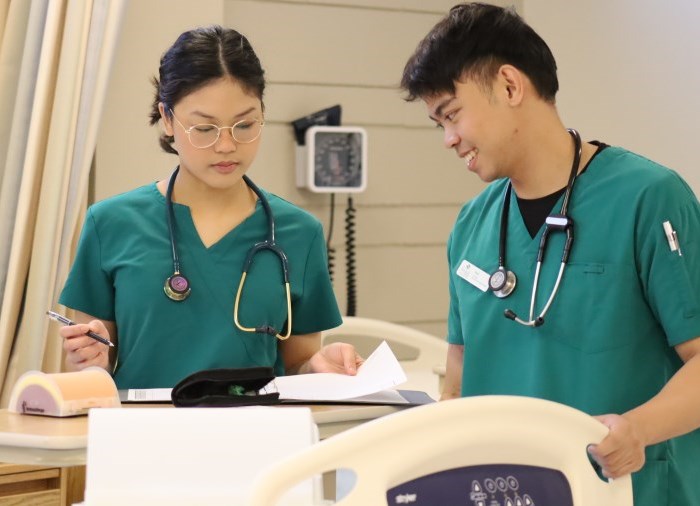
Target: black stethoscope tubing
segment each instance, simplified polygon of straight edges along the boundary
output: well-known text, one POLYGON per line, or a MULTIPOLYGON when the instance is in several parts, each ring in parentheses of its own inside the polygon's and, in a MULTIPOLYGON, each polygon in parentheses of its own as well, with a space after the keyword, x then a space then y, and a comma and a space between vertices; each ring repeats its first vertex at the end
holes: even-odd
MULTIPOLYGON (((567 129, 574 141, 574 154, 570 174, 559 213, 550 215, 546 218, 545 227, 539 244, 536 264, 536 268, 531 295, 530 314, 528 320, 521 320, 510 308, 504 311, 505 317, 523 325, 534 327, 541 326, 544 322, 544 317, 552 303, 560 285, 573 243, 574 237, 573 229, 574 221, 568 214, 568 207, 576 178, 582 154, 582 143, 579 133, 573 129, 567 129), (547 245, 549 234, 557 231, 566 233, 566 239, 564 244, 559 272, 548 301, 538 317, 534 318, 534 307, 535 303, 540 271, 547 245)), ((510 180, 504 193, 500 224, 499 238, 498 269, 489 277, 489 289, 500 298, 504 298, 510 295, 515 288, 517 279, 514 273, 506 268, 506 245, 508 225, 508 218, 512 187, 510 180)))
MULTIPOLYGON (((248 251, 243 265, 241 279, 237 292, 234 308, 234 322, 239 329, 248 332, 264 333, 275 336, 280 339, 287 339, 291 333, 292 318, 288 260, 286 255, 276 242, 274 216, 268 200, 258 186, 253 183, 247 176, 243 174, 242 178, 248 187, 255 193, 264 209, 267 221, 267 234, 266 239, 253 245, 248 251), (256 254, 265 250, 269 250, 277 256, 280 262, 286 293, 288 315, 287 326, 287 332, 283 335, 279 333, 272 327, 268 325, 264 325, 257 327, 245 327, 239 322, 238 311, 240 299, 248 272, 253 263, 256 254)), ((172 193, 179 169, 179 165, 170 177, 166 193, 166 212, 174 274, 166 279, 164 290, 169 299, 176 301, 181 301, 187 298, 192 290, 188 280, 180 271, 180 265, 175 228, 175 220, 172 193)))

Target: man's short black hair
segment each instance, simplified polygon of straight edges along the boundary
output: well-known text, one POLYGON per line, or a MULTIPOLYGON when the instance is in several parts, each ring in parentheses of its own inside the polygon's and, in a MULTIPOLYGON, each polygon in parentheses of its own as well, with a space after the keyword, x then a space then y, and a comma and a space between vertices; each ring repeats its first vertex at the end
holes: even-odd
POLYGON ((553 54, 545 42, 513 9, 480 3, 463 3, 453 7, 447 16, 437 23, 424 39, 420 42, 404 68, 401 86, 407 93, 406 99, 410 101, 447 92, 455 93, 455 82, 468 77, 489 88, 501 64, 509 64, 519 69, 529 78, 538 93, 543 99, 553 103, 558 89, 557 69, 553 54))

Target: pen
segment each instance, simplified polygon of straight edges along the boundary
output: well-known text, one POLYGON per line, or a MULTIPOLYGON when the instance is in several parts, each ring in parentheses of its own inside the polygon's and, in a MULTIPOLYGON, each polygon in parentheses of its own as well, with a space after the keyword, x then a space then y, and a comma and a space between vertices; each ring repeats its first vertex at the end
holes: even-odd
POLYGON ((683 256, 680 248, 680 244, 677 233, 673 228, 670 221, 663 221, 662 225, 671 251, 677 251, 679 256, 683 256))
MULTIPOLYGON (((75 322, 60 314, 52 311, 47 311, 47 316, 52 319, 66 325, 71 326, 76 324, 75 322)), ((86 334, 90 337, 101 343, 111 347, 115 347, 113 343, 107 339, 91 331, 87 331, 86 334)))
POLYGON ((672 233, 674 240, 678 253, 679 256, 682 256, 681 247, 680 249, 680 244, 677 233, 675 230, 672 233))

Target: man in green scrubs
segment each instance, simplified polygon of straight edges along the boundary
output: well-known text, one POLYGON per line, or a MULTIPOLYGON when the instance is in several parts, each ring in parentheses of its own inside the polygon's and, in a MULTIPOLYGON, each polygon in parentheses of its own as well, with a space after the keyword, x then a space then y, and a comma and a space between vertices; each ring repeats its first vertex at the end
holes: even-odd
POLYGON ((558 85, 555 60, 545 42, 513 11, 474 2, 457 6, 426 35, 405 67, 402 84, 410 100, 423 99, 429 115, 444 131, 444 146, 455 151, 469 169, 491 185, 461 210, 448 242, 450 292, 447 373, 443 398, 491 394, 532 396, 560 402, 594 415, 611 430, 606 438, 589 451, 606 476, 614 478, 632 473, 635 505, 699 506, 700 502, 700 305, 696 288, 700 283, 700 204, 686 183, 673 171, 626 150, 599 142, 577 143, 577 133, 565 128, 554 105, 558 85), (498 284, 498 265, 518 277, 512 294, 498 284), (541 239, 549 226, 540 271, 536 267, 541 239), (568 233, 573 241, 564 271, 560 271, 568 233), (547 216, 561 214, 565 199, 570 222, 559 215, 546 225, 547 216), (537 295, 531 300, 537 274, 537 295))

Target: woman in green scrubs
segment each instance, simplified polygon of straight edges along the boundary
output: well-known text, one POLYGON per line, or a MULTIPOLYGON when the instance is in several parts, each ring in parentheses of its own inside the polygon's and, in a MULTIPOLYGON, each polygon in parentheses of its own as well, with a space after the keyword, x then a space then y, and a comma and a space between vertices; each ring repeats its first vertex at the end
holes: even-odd
POLYGON ((178 166, 168 178, 94 204, 88 210, 74 264, 58 302, 76 311, 78 325, 62 327, 67 366, 73 371, 96 365, 113 372, 116 384, 121 389, 171 387, 193 372, 214 368, 273 367, 278 375, 305 372, 338 372, 354 374, 361 360, 351 345, 337 343, 320 349, 320 331, 340 325, 341 319, 328 274, 325 244, 321 225, 312 215, 271 193, 256 189, 243 178, 254 162, 263 132, 264 71, 249 41, 237 31, 214 26, 184 32, 162 57, 151 114, 151 124, 160 123, 164 131, 160 143, 165 151, 178 155, 178 166), (253 246, 267 239, 270 232, 269 213, 274 217, 275 241, 288 260, 289 297, 286 292, 281 258, 268 248, 258 252, 250 265, 233 315, 246 257, 253 246), (106 346, 86 336, 88 329, 109 338, 117 346, 111 357, 106 346), (261 326, 275 329, 269 332, 247 331, 261 326))
POLYGON ((674 172, 629 151, 597 142, 584 142, 579 148, 560 120, 554 101, 558 86, 554 57, 542 39, 511 10, 474 3, 457 6, 431 30, 406 65, 402 85, 411 99, 424 100, 430 117, 444 130, 445 147, 455 150, 469 169, 490 185, 461 210, 448 242, 450 300, 447 372, 443 397, 501 394, 532 396, 563 403, 594 415, 610 429, 608 436, 589 451, 608 478, 632 473, 635 505, 691 506, 700 504, 700 309, 697 292, 700 281, 700 204, 688 185, 674 172), (550 232, 538 280, 535 301, 531 301, 539 248, 547 216, 560 214, 571 173, 575 175, 566 214, 572 219, 573 244, 558 289, 540 325, 523 325, 504 315, 532 322, 544 311, 559 275, 566 236, 562 231, 550 232), (500 299, 490 287, 490 275, 498 270, 501 255, 504 268, 518 277, 512 294, 500 299))

